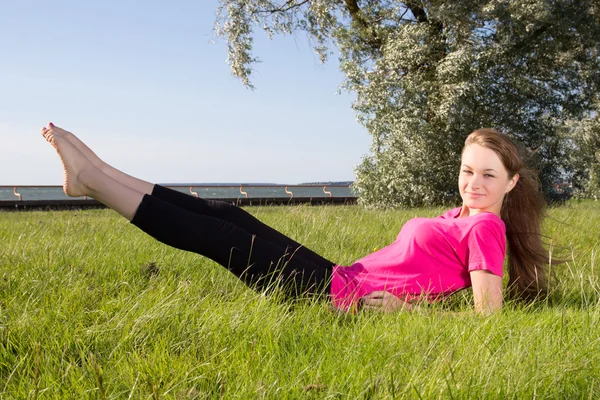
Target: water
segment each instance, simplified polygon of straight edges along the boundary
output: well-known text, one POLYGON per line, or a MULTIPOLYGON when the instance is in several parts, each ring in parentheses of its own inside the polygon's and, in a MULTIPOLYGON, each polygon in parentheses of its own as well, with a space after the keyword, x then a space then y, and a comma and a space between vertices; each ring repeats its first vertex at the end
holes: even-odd
MULTIPOLYGON (((72 199, 64 194, 61 187, 25 187, 21 188, 17 187, 17 192, 22 195, 22 200, 61 200, 72 199)), ((240 192, 240 186, 234 187, 192 187, 199 197, 206 198, 245 198, 246 196, 240 192)), ((270 187, 250 187, 246 188, 242 187, 242 190, 248 194, 248 198, 290 198, 290 194, 285 193, 285 187, 274 186, 270 187)), ((300 186, 288 186, 288 190, 293 192, 294 197, 330 197, 323 192, 323 186, 312 187, 300 186)), ((347 187, 327 187, 326 190, 330 192, 333 197, 353 197, 356 195, 347 187)), ((14 187, 0 187, 0 201, 13 200, 20 199, 13 194, 14 187)), ((190 195, 190 187, 178 187, 174 189, 190 195)))

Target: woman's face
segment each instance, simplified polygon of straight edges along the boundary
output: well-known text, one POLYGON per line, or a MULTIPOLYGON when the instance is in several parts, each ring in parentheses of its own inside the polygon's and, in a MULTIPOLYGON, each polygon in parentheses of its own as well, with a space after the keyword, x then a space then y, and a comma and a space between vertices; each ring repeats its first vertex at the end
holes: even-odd
POLYGON ((505 194, 509 192, 517 182, 519 176, 509 177, 506 169, 497 154, 492 150, 477 144, 470 144, 464 150, 461 162, 461 168, 458 181, 460 194, 463 201, 463 214, 471 215, 486 211, 491 212, 499 216, 505 194))

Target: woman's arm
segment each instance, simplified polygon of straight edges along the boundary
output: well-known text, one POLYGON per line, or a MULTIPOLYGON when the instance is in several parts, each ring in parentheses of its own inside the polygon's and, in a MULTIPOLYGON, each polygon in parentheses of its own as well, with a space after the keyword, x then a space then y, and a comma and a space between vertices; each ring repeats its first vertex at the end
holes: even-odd
POLYGON ((486 270, 476 270, 471 272, 470 271, 474 301, 474 305, 475 311, 486 314, 492 313, 501 309, 503 300, 502 291, 502 277, 493 274, 486 270))
MULTIPOLYGON (((474 307, 475 311, 483 314, 489 314, 498 311, 502 308, 503 301, 502 288, 502 277, 493 274, 486 270, 476 270, 470 272, 474 301, 474 307)), ((369 310, 388 312, 413 309, 418 308, 415 304, 401 300, 401 299, 386 291, 376 291, 364 296, 360 299, 361 308, 369 310)))

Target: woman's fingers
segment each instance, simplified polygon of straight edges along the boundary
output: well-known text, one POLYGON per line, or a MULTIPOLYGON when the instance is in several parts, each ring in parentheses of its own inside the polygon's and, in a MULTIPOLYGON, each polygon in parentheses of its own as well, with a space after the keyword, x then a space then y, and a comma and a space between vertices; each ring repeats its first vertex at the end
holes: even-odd
POLYGON ((373 292, 361 298, 361 302, 365 305, 373 306, 380 305, 383 303, 384 299, 383 294, 380 292, 373 292))
POLYGON ((363 309, 371 310, 384 311, 392 311, 403 308, 408 309, 412 308, 412 304, 408 302, 402 300, 390 293, 386 291, 376 291, 362 297, 361 302, 363 309))

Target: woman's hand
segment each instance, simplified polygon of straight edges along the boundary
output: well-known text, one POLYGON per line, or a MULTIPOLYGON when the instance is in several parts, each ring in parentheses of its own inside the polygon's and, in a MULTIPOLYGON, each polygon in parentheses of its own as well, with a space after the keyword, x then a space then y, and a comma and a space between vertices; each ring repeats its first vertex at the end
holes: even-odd
POLYGON ((404 301, 392 294, 386 291, 374 291, 360 298, 359 303, 362 309, 384 312, 391 312, 401 310, 409 310, 417 307, 412 304, 412 303, 404 301))

